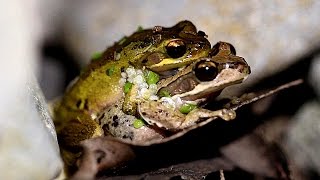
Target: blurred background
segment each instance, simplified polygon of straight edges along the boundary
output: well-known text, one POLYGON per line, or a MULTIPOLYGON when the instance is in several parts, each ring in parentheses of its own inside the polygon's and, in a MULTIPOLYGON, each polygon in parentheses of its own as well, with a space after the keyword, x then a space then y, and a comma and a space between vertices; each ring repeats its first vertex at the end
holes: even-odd
MULTIPOLYGON (((247 0, 240 1, 218 0, 205 0, 201 1, 191 0, 172 1, 166 0, 151 1, 143 0, 121 0, 117 1, 105 0, 86 1, 82 0, 75 1, 69 0, 62 1, 34 0, 27 3, 16 0, 8 4, 2 3, 1 7, 4 11, 1 20, 6 33, 2 33, 2 41, 1 45, 3 54, 7 55, 1 62, 2 67, 9 67, 0 73, 5 83, 2 95, 12 102, 10 107, 3 103, 2 109, 7 109, 3 114, 12 111, 16 113, 22 112, 11 99, 17 93, 9 89, 25 89, 20 85, 29 80, 24 79, 26 69, 34 73, 38 82, 46 100, 50 101, 62 95, 67 85, 89 61, 92 54, 103 50, 126 35, 133 33, 139 27, 148 28, 158 25, 169 27, 182 20, 191 20, 199 30, 205 31, 212 46, 218 41, 227 41, 234 45, 238 55, 244 57, 251 67, 252 73, 245 83, 225 90, 222 95, 227 96, 240 95, 244 92, 248 92, 269 89, 299 78, 304 78, 304 84, 296 88, 289 89, 279 94, 255 104, 251 107, 250 111, 254 117, 259 117, 259 123, 255 122, 249 129, 264 137, 265 141, 277 144, 286 154, 295 174, 296 179, 312 178, 319 178, 320 168, 320 106, 319 102, 320 86, 320 1, 310 0, 271 0, 267 1, 247 0), (11 67, 18 67, 14 72, 13 81, 8 81, 11 67)), ((239 163, 241 168, 253 172, 252 167, 239 163)), ((239 161, 227 153, 232 151, 225 150, 225 155, 235 162, 239 161)), ((12 123, 18 117, 12 116, 12 123)))

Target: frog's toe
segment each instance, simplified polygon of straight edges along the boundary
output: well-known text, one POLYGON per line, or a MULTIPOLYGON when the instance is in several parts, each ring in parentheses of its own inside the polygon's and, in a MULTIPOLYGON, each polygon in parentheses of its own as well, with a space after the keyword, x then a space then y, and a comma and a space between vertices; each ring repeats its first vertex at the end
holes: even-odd
POLYGON ((219 117, 226 121, 232 120, 236 118, 236 112, 234 110, 228 109, 222 109, 221 111, 221 115, 220 113, 219 117))

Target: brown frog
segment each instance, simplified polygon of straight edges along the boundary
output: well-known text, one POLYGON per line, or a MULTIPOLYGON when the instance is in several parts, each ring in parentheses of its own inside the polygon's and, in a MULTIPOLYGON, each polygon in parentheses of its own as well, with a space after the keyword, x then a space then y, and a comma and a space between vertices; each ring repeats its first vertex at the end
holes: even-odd
POLYGON ((209 57, 202 57, 194 61, 190 64, 180 68, 178 73, 166 78, 161 79, 152 89, 151 95, 145 98, 139 94, 141 90, 139 87, 141 83, 133 83, 133 87, 130 91, 130 95, 138 105, 136 114, 129 114, 124 112, 122 106, 124 103, 125 99, 120 100, 119 102, 107 108, 96 121, 103 127, 106 134, 110 134, 115 137, 119 137, 123 139, 129 139, 134 144, 142 144, 149 141, 166 137, 159 129, 176 132, 194 125, 202 121, 214 118, 219 117, 225 120, 230 120, 236 118, 236 113, 232 110, 224 108, 212 111, 200 107, 220 94, 224 88, 234 84, 240 83, 247 78, 250 73, 250 67, 242 57, 236 56, 235 49, 231 44, 224 42, 218 42, 212 49, 209 57))

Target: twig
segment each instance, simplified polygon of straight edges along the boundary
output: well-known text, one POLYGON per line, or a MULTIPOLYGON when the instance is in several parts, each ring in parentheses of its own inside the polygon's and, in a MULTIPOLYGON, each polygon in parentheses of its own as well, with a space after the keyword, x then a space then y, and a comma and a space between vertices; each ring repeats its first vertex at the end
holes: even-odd
POLYGON ((229 109, 236 110, 244 105, 246 105, 257 101, 261 99, 271 95, 285 89, 290 88, 293 86, 295 86, 299 85, 303 83, 303 79, 300 79, 293 81, 282 85, 274 89, 270 90, 267 92, 244 101, 238 104, 231 108, 229 109))

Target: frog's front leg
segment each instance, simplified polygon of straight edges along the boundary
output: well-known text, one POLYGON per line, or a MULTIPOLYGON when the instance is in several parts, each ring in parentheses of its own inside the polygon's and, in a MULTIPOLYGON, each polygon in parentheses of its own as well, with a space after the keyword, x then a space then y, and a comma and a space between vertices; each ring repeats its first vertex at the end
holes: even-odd
POLYGON ((236 113, 234 110, 228 109, 222 109, 213 111, 211 110, 200 108, 196 108, 187 114, 185 120, 181 125, 180 127, 181 129, 189 127, 196 124, 198 122, 202 119, 206 119, 218 117, 226 121, 232 120, 236 118, 236 113))
POLYGON ((174 131, 181 129, 180 127, 182 123, 183 123, 185 119, 185 115, 171 108, 169 108, 164 105, 160 102, 156 101, 141 101, 138 105, 138 112, 141 117, 150 125, 155 125, 159 127, 167 130, 174 131))
POLYGON ((84 119, 78 118, 80 119, 74 119, 67 122, 62 129, 61 129, 57 132, 59 137, 59 143, 64 146, 68 146, 68 148, 71 148, 78 147, 81 141, 92 138, 102 136, 104 135, 102 128, 93 120, 89 118, 82 118, 84 119))

